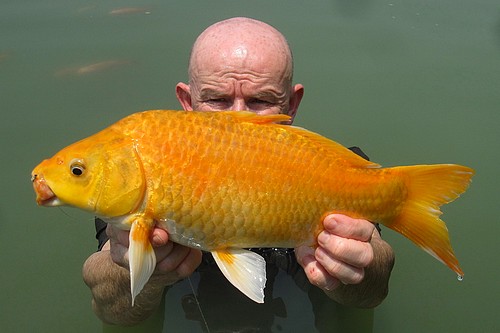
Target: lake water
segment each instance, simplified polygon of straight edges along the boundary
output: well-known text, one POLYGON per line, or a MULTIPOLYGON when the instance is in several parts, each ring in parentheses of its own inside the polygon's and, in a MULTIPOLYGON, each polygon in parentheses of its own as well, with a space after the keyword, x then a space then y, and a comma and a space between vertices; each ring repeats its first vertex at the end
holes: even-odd
POLYGON ((250 16, 272 24, 286 35, 295 54, 295 81, 305 84, 306 92, 295 124, 319 132, 348 146, 359 145, 375 161, 386 166, 423 163, 460 163, 476 168, 477 174, 469 191, 456 202, 445 207, 443 218, 448 225, 455 250, 465 272, 465 281, 458 282, 454 273, 394 232, 384 229, 383 236, 395 249, 397 259, 387 300, 375 310, 373 332, 500 332, 498 312, 500 305, 499 217, 495 207, 499 204, 500 124, 500 4, 497 0, 387 1, 374 0, 288 1, 125 1, 1 0, 0 5, 0 127, 2 198, 0 206, 0 332, 99 332, 102 325, 91 311, 89 291, 81 279, 81 265, 96 246, 92 216, 73 209, 44 209, 36 206, 30 180, 31 169, 41 160, 70 143, 91 134, 130 113, 153 108, 180 108, 174 94, 175 83, 186 80, 187 60, 192 42, 203 29, 216 21, 233 16, 250 16), (112 10, 128 7, 143 9, 115 15, 112 10))

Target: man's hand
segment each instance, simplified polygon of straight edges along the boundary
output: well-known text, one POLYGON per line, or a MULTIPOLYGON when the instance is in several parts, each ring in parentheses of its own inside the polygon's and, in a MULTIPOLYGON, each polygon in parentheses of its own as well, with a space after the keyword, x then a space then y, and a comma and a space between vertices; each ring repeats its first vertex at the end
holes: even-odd
MULTIPOLYGON (((310 282, 324 290, 328 294, 335 298, 335 290, 342 286, 357 287, 349 285, 359 285, 365 281, 367 271, 378 275, 378 271, 368 270, 374 264, 375 254, 375 248, 372 241, 385 244, 381 247, 377 245, 377 249, 391 248, 382 241, 375 227, 371 222, 360 219, 354 219, 344 215, 333 214, 328 216, 323 220, 324 230, 317 237, 318 247, 315 249, 305 246, 300 247, 295 250, 297 259, 303 268, 310 282)), ((382 258, 381 273, 387 282, 393 263, 392 251, 389 255, 376 256, 382 258)), ((363 285, 363 295, 370 294, 365 290, 371 288, 363 285)), ((355 303, 359 300, 347 300, 348 303, 355 303)), ((373 285, 373 289, 378 288, 373 285)))
MULTIPOLYGON (((150 240, 155 252, 157 262, 153 277, 162 277, 165 281, 166 285, 172 284, 181 279, 191 275, 201 262, 201 251, 189 248, 169 241, 168 234, 165 230, 155 227, 151 236, 150 240)), ((109 238, 109 249, 112 260, 117 264, 129 270, 128 246, 129 248, 129 231, 122 230, 110 224, 107 225, 106 232, 109 238)))
POLYGON ((191 275, 201 262, 202 255, 201 251, 188 248, 169 241, 167 232, 159 228, 155 228, 150 239, 154 249, 157 260, 155 271, 135 300, 135 306, 131 307, 130 281, 128 253, 129 241, 129 231, 125 231, 108 224, 106 231, 110 239, 101 250, 91 255, 86 261, 83 268, 83 279, 90 289, 93 297, 93 310, 101 320, 107 323, 125 325, 134 325, 148 318, 158 307, 162 300, 165 287, 171 285, 181 279, 191 275))

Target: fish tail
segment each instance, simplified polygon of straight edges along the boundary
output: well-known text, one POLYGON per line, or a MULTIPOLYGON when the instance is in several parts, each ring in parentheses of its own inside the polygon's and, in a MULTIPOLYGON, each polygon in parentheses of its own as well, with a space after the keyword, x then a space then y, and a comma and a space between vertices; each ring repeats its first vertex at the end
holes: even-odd
POLYGON ((384 225, 400 233, 412 241, 418 246, 446 265, 460 276, 464 276, 451 245, 447 227, 439 217, 442 213, 439 207, 456 199, 466 190, 474 173, 473 169, 464 166, 449 164, 436 165, 405 166, 393 168, 393 171, 402 173, 407 189, 407 199, 403 205, 400 213, 396 218, 384 225))
POLYGON ((138 218, 132 222, 129 240, 129 260, 131 284, 132 305, 133 307, 135 298, 140 292, 151 276, 156 266, 156 257, 152 246, 149 240, 153 225, 144 219, 138 218))

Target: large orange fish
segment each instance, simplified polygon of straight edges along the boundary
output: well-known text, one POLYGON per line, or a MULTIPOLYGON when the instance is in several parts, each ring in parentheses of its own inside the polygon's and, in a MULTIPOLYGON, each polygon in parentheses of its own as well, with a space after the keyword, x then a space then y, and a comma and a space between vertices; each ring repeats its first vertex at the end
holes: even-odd
POLYGON ((446 226, 439 218, 441 205, 452 201, 467 189, 474 171, 468 167, 452 164, 408 166, 383 168, 358 156, 339 144, 307 130, 278 123, 290 119, 285 115, 259 116, 249 112, 191 112, 158 110, 133 114, 98 133, 71 145, 44 161, 33 170, 32 179, 38 204, 46 206, 71 205, 94 213, 105 220, 131 232, 129 252, 132 302, 152 274, 156 261, 149 239, 153 226, 159 225, 168 231, 171 240, 187 246, 211 252, 221 270, 231 283, 256 302, 264 302, 265 264, 263 257, 244 249, 252 247, 296 247, 301 245, 316 246, 316 236, 322 231, 322 219, 326 214, 334 212, 378 222, 402 234, 448 266, 459 275, 463 274, 451 247, 446 226))

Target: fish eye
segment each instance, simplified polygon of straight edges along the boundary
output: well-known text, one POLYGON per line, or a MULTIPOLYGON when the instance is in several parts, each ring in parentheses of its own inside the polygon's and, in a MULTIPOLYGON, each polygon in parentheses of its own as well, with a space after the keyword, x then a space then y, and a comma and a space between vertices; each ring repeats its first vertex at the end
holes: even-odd
POLYGON ((71 174, 75 176, 79 176, 83 175, 84 171, 85 171, 85 167, 82 161, 80 160, 74 160, 70 165, 70 170, 71 174))

